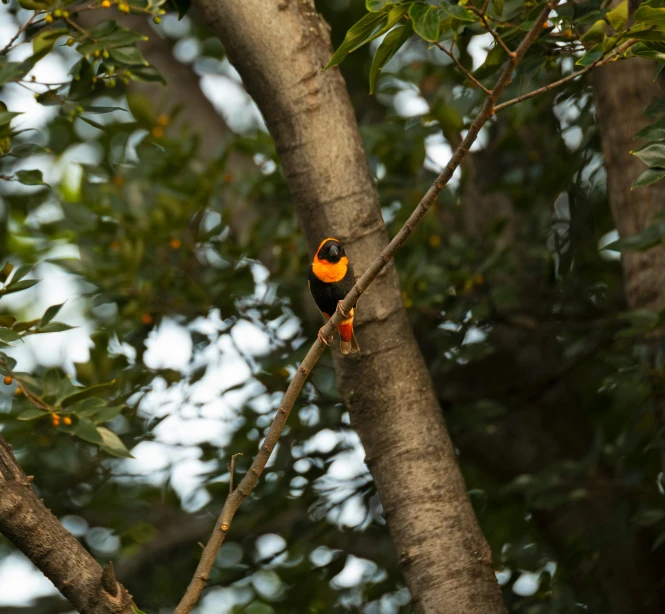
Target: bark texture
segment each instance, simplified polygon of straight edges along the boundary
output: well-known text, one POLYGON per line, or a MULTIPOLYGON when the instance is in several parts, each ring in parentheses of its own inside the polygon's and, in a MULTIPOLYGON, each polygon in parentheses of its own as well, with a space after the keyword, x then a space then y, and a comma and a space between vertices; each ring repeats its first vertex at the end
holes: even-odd
MULTIPOLYGON (((662 97, 662 91, 654 81, 655 64, 645 59, 633 58, 628 62, 616 62, 595 70, 592 77, 606 169, 608 195, 613 215, 620 237, 634 235, 649 225, 654 215, 665 210, 665 182, 661 181, 646 187, 631 190, 631 185, 647 167, 637 158, 629 153, 644 144, 634 139, 634 135, 650 121, 643 116, 643 111, 654 99, 662 97)), ((665 307, 665 248, 661 245, 643 252, 623 253, 622 258, 626 299, 630 308, 636 308, 659 310, 665 307)))
POLYGON ((25 475, 17 463, 7 442, 0 435, 0 532, 30 559, 68 600, 77 611, 83 614, 132 614, 133 600, 125 588, 116 581, 111 567, 103 570, 91 554, 69 533, 36 495, 31 486, 32 480, 25 475))
MULTIPOLYGON (((391 263, 362 297, 356 319, 361 352, 356 358, 335 357, 339 385, 367 454, 367 461, 376 482, 404 573, 418 612, 454 613, 463 612, 502 612, 504 608, 493 570, 490 551, 478 527, 430 379, 406 317, 395 268, 391 263)), ((229 57, 262 112, 276 145, 297 211, 311 251, 327 236, 337 236, 345 246, 359 274, 374 260, 387 242, 387 234, 345 84, 338 69, 320 72, 332 54, 327 26, 317 13, 311 0, 296 0, 265 3, 258 0, 199 0, 197 4, 224 44, 229 57)))

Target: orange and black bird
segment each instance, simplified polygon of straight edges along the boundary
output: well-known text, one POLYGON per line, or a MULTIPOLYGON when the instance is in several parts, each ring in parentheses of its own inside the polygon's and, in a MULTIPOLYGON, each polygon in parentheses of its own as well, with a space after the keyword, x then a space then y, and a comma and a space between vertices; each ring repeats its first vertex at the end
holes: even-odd
MULTIPOLYGON (((320 243, 308 273, 308 284, 312 295, 317 306, 327 320, 333 315, 339 304, 353 287, 355 282, 353 269, 340 242, 334 238, 327 238, 320 243)), ((353 322, 355 309, 351 309, 348 315, 340 324, 338 328, 340 335, 340 348, 343 355, 359 351, 359 346, 353 331, 353 322)), ((319 330, 318 338, 328 345, 319 330)))

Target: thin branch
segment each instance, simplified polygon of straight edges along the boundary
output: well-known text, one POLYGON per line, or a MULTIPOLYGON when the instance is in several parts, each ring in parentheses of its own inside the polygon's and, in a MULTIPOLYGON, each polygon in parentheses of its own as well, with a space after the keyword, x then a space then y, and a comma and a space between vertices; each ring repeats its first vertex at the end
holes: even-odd
POLYGON ((621 45, 608 55, 600 58, 588 66, 555 82, 528 93, 499 104, 494 107, 494 111, 497 112, 505 108, 521 102, 556 88, 596 68, 615 60, 623 53, 638 41, 632 38, 621 45))
MULTIPOLYGON (((372 282, 391 260, 413 232, 449 181, 476 139, 480 130, 494 113, 495 101, 509 83, 516 66, 541 32, 550 12, 562 0, 550 0, 541 12, 515 52, 511 61, 507 62, 501 74, 463 140, 456 149, 447 165, 439 175, 401 229, 359 279, 321 331, 324 338, 331 337, 343 319, 342 312, 349 312, 372 282)), ((248 497, 258 481, 275 447, 297 398, 308 376, 325 350, 325 344, 317 338, 297 370, 287 389, 266 437, 249 469, 236 489, 228 496, 192 579, 174 614, 189 614, 196 604, 207 582, 218 552, 227 535, 234 516, 243 500, 248 497)))
POLYGON ((30 26, 38 15, 38 11, 35 11, 29 19, 21 26, 19 28, 16 33, 9 41, 4 48, 0 49, 0 55, 6 55, 20 35, 30 26))
POLYGON ((237 453, 232 456, 231 461, 228 465, 229 474, 230 474, 229 488, 229 492, 233 494, 234 488, 234 481, 235 465, 235 461, 237 456, 243 455, 243 453, 237 453))
POLYGON ((503 40, 498 34, 492 27, 486 17, 485 13, 478 10, 473 7, 469 7, 472 11, 476 13, 481 19, 483 23, 484 27, 492 36, 498 45, 503 49, 510 59, 514 62, 517 58, 517 54, 510 49, 503 40))
POLYGON ((487 88, 470 73, 459 61, 454 54, 453 50, 448 50, 441 44, 437 42, 434 42, 435 47, 436 46, 452 59, 456 66, 464 73, 466 77, 485 93, 486 95, 490 95, 491 91, 487 88))

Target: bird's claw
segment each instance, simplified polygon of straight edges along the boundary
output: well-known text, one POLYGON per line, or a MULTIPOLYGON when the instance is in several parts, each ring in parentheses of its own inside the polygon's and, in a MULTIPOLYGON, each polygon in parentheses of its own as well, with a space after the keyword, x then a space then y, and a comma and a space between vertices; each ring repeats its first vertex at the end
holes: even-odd
POLYGON ((341 313, 344 318, 348 318, 350 317, 350 313, 345 310, 343 306, 343 300, 339 300, 337 306, 337 310, 341 313))
MULTIPOLYGON (((324 337, 323 332, 323 327, 318 331, 317 335, 318 339, 327 346, 330 346, 330 341, 324 337)), ((332 338, 331 336, 330 339, 332 338)))

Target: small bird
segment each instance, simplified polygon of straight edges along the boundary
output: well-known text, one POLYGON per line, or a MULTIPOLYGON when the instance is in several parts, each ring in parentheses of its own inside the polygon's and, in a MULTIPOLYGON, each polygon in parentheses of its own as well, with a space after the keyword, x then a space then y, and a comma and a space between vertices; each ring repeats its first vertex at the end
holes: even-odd
MULTIPOLYGON (((334 238, 327 238, 320 243, 308 273, 308 286, 317 306, 327 320, 333 315, 338 306, 355 284, 353 269, 340 242, 334 238)), ((356 352, 360 349, 353 330, 354 308, 348 314, 342 313, 346 317, 340 324, 338 328, 340 335, 340 347, 342 355, 356 352)), ((317 337, 328 346, 328 341, 324 338, 320 329, 317 337)))

